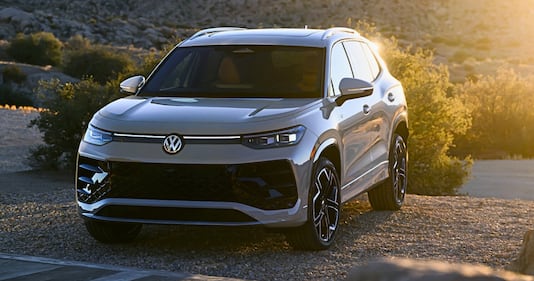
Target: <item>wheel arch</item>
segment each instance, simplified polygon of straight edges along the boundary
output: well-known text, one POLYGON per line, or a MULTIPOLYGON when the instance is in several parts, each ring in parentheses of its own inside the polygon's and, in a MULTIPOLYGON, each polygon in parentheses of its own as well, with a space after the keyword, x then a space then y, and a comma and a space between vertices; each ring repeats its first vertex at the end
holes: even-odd
POLYGON ((403 137, 406 143, 407 142, 409 135, 409 131, 407 122, 405 120, 401 120, 396 126, 394 131, 392 132, 395 133, 396 133, 403 137))
POLYGON ((320 157, 325 157, 331 161, 334 165, 340 178, 341 174, 341 155, 340 150, 335 139, 328 139, 319 145, 315 152, 313 156, 313 163, 316 163, 320 157))

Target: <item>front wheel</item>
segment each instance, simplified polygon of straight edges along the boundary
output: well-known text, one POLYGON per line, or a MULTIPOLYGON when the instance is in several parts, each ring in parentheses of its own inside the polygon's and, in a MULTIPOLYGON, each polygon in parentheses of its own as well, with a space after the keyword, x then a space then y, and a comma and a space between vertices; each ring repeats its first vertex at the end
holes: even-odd
POLYGON ((87 230, 93 238, 101 242, 106 243, 125 243, 133 241, 137 237, 141 230, 143 224, 133 223, 125 223, 109 222, 86 219, 85 224, 87 230))
POLYGON ((286 235, 289 243, 296 249, 309 250, 320 250, 327 249, 333 243, 339 222, 341 204, 339 176, 333 163, 326 158, 322 157, 314 164, 311 184, 308 199, 308 220, 304 225, 289 230, 286 235))
POLYGON ((386 181, 368 192, 369 201, 374 210, 399 210, 403 204, 407 188, 407 179, 408 153, 406 143, 404 139, 401 135, 395 134, 391 144, 389 160, 389 169, 390 175, 386 181))

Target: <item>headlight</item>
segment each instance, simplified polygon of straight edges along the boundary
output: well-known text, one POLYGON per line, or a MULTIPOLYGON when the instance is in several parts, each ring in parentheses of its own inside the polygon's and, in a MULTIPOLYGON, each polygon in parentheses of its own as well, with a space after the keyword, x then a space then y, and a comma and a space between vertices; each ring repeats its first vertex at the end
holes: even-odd
POLYGON ((100 130, 90 125, 87 130, 84 136, 84 141, 95 145, 103 145, 108 143, 112 141, 112 133, 100 130))
POLYGON ((247 146, 254 148, 267 148, 288 146, 297 144, 301 139, 304 134, 305 130, 305 126, 297 126, 295 127, 278 131, 258 134, 253 135, 243 136, 242 143, 247 146))

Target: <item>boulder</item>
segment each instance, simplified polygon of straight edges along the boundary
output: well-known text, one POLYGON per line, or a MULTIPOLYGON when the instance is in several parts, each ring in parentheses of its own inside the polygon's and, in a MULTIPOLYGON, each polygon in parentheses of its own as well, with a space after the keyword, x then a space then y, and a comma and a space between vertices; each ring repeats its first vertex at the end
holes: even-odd
POLYGON ((519 257, 510 264, 506 269, 523 274, 534 275, 534 230, 528 230, 524 235, 522 245, 519 253, 519 257))
POLYGON ((424 261, 399 258, 393 259, 383 259, 372 262, 366 265, 355 267, 350 271, 346 280, 355 281, 361 280, 370 281, 425 281, 429 280, 436 281, 458 281, 462 280, 483 281, 534 281, 534 277, 530 276, 522 275, 507 271, 497 271, 489 267, 481 265, 458 264, 448 263, 440 261, 424 261))
POLYGON ((18 32, 33 28, 40 27, 40 24, 34 16, 33 14, 24 11, 16 8, 9 7, 0 10, 0 22, 4 22, 11 23, 15 27, 18 32))

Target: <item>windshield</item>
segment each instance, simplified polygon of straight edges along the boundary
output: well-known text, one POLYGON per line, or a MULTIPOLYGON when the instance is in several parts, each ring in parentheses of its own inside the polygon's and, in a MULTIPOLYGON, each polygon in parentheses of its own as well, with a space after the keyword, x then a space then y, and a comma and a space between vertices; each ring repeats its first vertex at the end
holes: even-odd
POLYGON ((322 97, 324 70, 324 48, 281 46, 234 46, 210 46, 177 48, 170 54, 149 79, 139 95, 144 96, 201 97, 255 97, 278 98, 317 98, 322 97))

